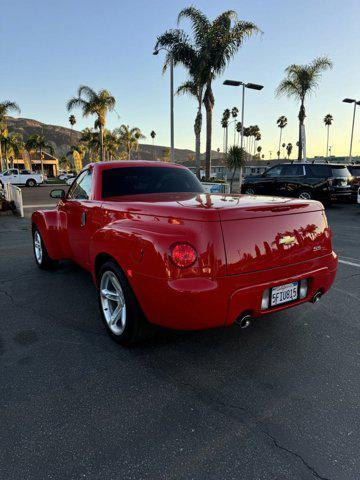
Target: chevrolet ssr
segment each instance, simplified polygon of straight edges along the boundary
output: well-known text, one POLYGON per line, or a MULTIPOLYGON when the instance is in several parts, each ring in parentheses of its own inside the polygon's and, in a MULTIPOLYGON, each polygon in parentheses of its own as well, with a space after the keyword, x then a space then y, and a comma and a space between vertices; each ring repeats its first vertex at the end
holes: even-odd
POLYGON ((55 268, 59 260, 71 259, 91 273, 98 292, 100 311, 106 330, 120 344, 127 345, 139 340, 152 324, 178 329, 201 329, 230 325, 236 322, 242 327, 248 326, 252 318, 310 301, 315 302, 332 286, 337 270, 337 256, 332 249, 331 234, 322 204, 317 201, 248 195, 221 195, 205 194, 202 186, 193 173, 183 166, 149 161, 115 161, 89 164, 77 177, 66 194, 63 189, 53 190, 50 195, 59 200, 54 210, 36 211, 31 218, 35 261, 41 269, 55 268))

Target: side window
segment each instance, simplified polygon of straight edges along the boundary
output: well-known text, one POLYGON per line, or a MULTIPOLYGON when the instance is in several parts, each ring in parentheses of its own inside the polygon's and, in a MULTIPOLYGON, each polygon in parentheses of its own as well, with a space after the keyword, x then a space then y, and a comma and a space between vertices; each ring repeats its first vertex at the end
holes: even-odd
POLYGON ((283 168, 282 175, 285 176, 303 176, 304 174, 303 166, 301 165, 292 164, 290 165, 284 165, 283 168))
POLYGON ((280 165, 274 167, 269 169, 266 173, 266 177, 276 177, 280 176, 282 172, 282 168, 284 168, 280 165))
POLYGON ((308 176, 316 178, 327 178, 331 176, 331 171, 328 165, 317 165, 313 164, 311 165, 306 165, 306 169, 307 175, 308 176))
POLYGON ((91 193, 92 179, 92 174, 90 170, 86 170, 73 182, 68 193, 68 198, 73 199, 80 200, 84 200, 89 198, 91 193))

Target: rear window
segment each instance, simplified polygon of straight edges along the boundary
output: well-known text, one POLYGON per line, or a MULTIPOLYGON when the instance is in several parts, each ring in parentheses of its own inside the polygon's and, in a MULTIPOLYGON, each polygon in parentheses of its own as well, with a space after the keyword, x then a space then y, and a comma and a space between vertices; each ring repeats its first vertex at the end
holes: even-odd
POLYGON ((353 176, 360 176, 360 166, 355 166, 357 167, 352 166, 347 168, 349 169, 349 170, 353 176))
POLYGON ((166 167, 125 167, 104 170, 102 174, 102 197, 105 198, 118 196, 160 193, 174 193, 185 192, 204 193, 203 187, 197 178, 193 173, 186 169, 166 167))
POLYGON ((350 177, 351 175, 347 167, 343 166, 331 166, 332 176, 336 178, 341 177, 350 177))
POLYGON ((325 165, 317 165, 313 164, 311 165, 306 165, 306 167, 307 175, 311 177, 320 178, 327 178, 331 176, 332 176, 331 171, 329 166, 325 165))

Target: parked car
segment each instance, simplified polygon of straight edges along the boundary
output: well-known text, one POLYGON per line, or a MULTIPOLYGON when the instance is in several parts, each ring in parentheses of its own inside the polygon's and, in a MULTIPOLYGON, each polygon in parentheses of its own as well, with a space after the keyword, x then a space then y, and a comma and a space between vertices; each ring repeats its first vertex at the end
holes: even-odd
POLYGON ((25 185, 28 187, 34 187, 44 182, 44 176, 33 172, 29 172, 28 170, 21 170, 14 168, 13 169, 9 169, 2 173, 0 173, 0 184, 4 185, 6 183, 10 183, 16 185, 25 185))
POLYGON ((62 172, 58 175, 58 179, 61 180, 67 180, 67 179, 76 177, 76 173, 70 172, 62 172))
POLYGON ((67 178, 65 182, 67 184, 65 185, 71 186, 74 181, 76 177, 76 175, 72 176, 71 176, 67 178))
POLYGON ((287 163, 276 165, 269 169, 261 175, 254 175, 245 177, 242 189, 242 193, 291 197, 295 197, 307 200, 314 199, 319 200, 326 204, 332 201, 342 199, 350 199, 352 194, 352 179, 351 174, 345 165, 321 163, 299 163, 287 163))
POLYGON ((332 286, 337 268, 337 255, 332 251, 331 234, 322 204, 315 201, 266 197, 206 194, 199 180, 186 167, 159 162, 137 161, 115 161, 90 164, 78 176, 66 194, 62 189, 52 190, 51 197, 60 199, 55 209, 35 212, 32 216, 32 229, 35 260, 41 269, 54 268, 61 259, 71 259, 90 272, 97 287, 100 310, 105 327, 113 339, 122 344, 129 344, 139 339, 151 324, 178 329, 201 329, 231 325, 235 322, 245 329, 253 318, 311 301, 316 302, 332 286))

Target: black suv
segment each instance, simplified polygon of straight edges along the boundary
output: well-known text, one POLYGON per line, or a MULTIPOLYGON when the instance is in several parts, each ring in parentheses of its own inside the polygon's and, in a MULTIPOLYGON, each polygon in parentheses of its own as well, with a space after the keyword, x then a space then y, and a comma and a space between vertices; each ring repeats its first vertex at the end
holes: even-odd
POLYGON ((352 192, 352 177, 346 165, 321 163, 286 163, 276 165, 260 175, 245 177, 242 189, 242 193, 294 197, 305 199, 316 199, 326 203, 342 198, 346 199, 350 199, 352 192))

